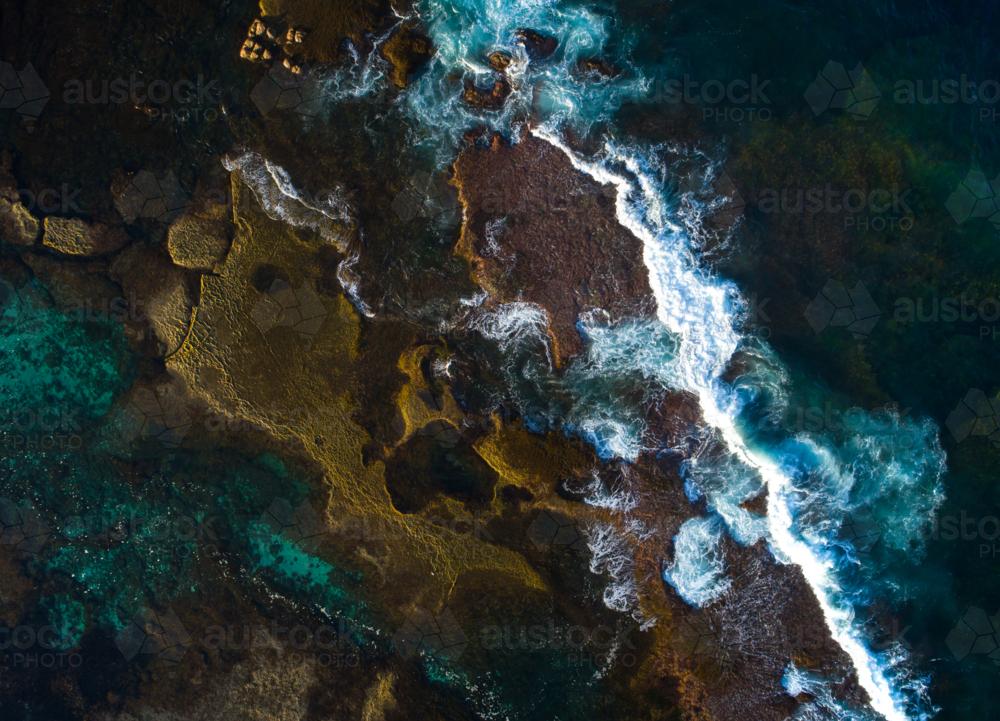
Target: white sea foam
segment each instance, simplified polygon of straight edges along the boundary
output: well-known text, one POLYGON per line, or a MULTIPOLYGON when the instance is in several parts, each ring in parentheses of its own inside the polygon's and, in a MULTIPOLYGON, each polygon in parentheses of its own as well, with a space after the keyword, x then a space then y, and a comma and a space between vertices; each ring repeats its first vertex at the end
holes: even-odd
POLYGON ((265 213, 273 219, 286 222, 294 226, 311 228, 326 240, 335 244, 342 250, 346 250, 349 234, 347 229, 353 225, 351 207, 340 189, 331 189, 318 192, 315 197, 295 187, 287 171, 256 152, 246 152, 236 157, 223 159, 223 164, 229 172, 237 171, 245 183, 251 188, 265 213))
MULTIPOLYGON (((832 635, 853 662, 860 684, 870 696, 872 708, 890 721, 909 720, 901 690, 893 687, 886 672, 886 663, 867 647, 864 637, 854 623, 854 610, 840 587, 834 557, 824 545, 807 540, 798 534, 795 513, 798 491, 787 458, 763 449, 753 448, 741 434, 737 421, 745 400, 720 378, 742 341, 734 323, 742 306, 735 287, 699 266, 690 236, 670 219, 663 200, 667 193, 648 170, 641 155, 607 141, 600 160, 587 160, 568 148, 552 124, 532 129, 534 134, 562 150, 576 167, 601 182, 617 187, 617 219, 643 242, 643 257, 657 301, 659 318, 680 340, 679 350, 659 376, 671 386, 691 392, 698 398, 705 421, 715 430, 727 450, 732 464, 740 464, 757 474, 768 490, 767 532, 772 551, 779 562, 796 564, 814 591, 832 635)), ((938 456, 940 448, 930 448, 931 453, 938 456)))
POLYGON ((609 581, 603 593, 603 601, 608 608, 622 612, 634 611, 638 601, 634 575, 634 565, 631 546, 613 524, 601 521, 595 521, 587 525, 588 546, 591 552, 590 571, 595 574, 607 574, 609 581))
POLYGON ((548 315, 544 309, 535 304, 523 302, 511 302, 486 309, 471 319, 467 327, 471 330, 480 331, 485 337, 497 341, 502 352, 508 352, 518 345, 528 341, 540 343, 544 346, 551 365, 551 354, 547 329, 549 322, 548 315))
POLYGON ((804 693, 814 697, 812 701, 801 704, 795 713, 791 718, 797 721, 863 721, 867 719, 874 721, 873 715, 867 713, 860 719, 856 710, 846 708, 834 699, 826 680, 815 677, 791 663, 786 669, 782 683, 788 694, 794 697, 804 693))
MULTIPOLYGON (((588 342, 585 358, 574 361, 563 379, 541 378, 542 370, 523 367, 518 372, 539 389, 569 390, 570 404, 561 408, 566 427, 590 439, 603 457, 633 459, 645 448, 645 423, 616 390, 621 377, 645 379, 652 395, 663 388, 688 391, 698 399, 707 428, 715 437, 715 453, 696 454, 685 467, 687 485, 692 496, 702 496, 736 539, 746 544, 765 535, 777 560, 798 565, 819 601, 832 635, 850 657, 874 710, 891 721, 910 719, 896 660, 873 654, 854 622, 854 612, 837 576, 844 552, 831 538, 837 508, 848 512, 860 496, 877 503, 887 487, 869 487, 865 476, 889 478, 900 508, 915 496, 913 521, 890 545, 912 538, 911 529, 940 503, 939 476, 943 456, 931 425, 913 424, 922 440, 916 460, 897 456, 887 469, 881 453, 867 452, 878 444, 861 438, 844 443, 820 436, 798 437, 779 447, 758 443, 740 416, 747 400, 768 396, 780 407, 787 373, 763 345, 741 335, 736 329, 748 306, 734 286, 703 267, 697 238, 704 213, 723 206, 711 199, 701 208, 698 193, 688 193, 679 204, 670 202, 670 172, 650 153, 607 141, 600 157, 592 161, 576 154, 561 139, 558 129, 563 122, 582 134, 650 84, 636 71, 614 82, 582 82, 574 70, 578 59, 602 54, 611 23, 590 10, 545 0, 463 0, 458 3, 424 0, 417 6, 437 49, 428 69, 408 88, 403 100, 407 115, 418 120, 413 142, 437 150, 440 163, 449 162, 456 143, 467 128, 485 125, 515 138, 525 116, 533 117, 532 133, 564 151, 576 168, 617 189, 617 219, 643 242, 645 263, 657 303, 659 324, 674 341, 668 352, 654 344, 623 343, 629 333, 650 339, 652 327, 617 329, 580 324, 588 342), (455 73, 482 85, 493 80, 485 61, 491 49, 514 50, 513 93, 502 110, 485 113, 465 105, 455 73), (512 38, 518 27, 531 27, 560 38, 558 56, 542 64, 527 63, 512 38), (730 386, 721 377, 739 348, 760 351, 771 368, 760 377, 743 376, 730 386), (817 523, 807 519, 801 499, 810 488, 819 489, 828 508, 817 523), (739 503, 767 487, 769 512, 763 520, 739 508, 739 503), (844 458, 844 447, 858 451, 856 459, 844 458)), ((544 310, 520 302, 478 317, 472 324, 508 352, 520 345, 542 345, 552 368, 544 310)), ((691 526, 691 552, 686 560, 687 535, 680 534, 673 577, 696 600, 694 573, 684 573, 682 564, 696 564, 707 547, 707 527, 691 526)), ((607 528, 599 537, 600 570, 611 566, 624 573, 628 554, 607 528)), ((707 599, 727 582, 715 564, 706 573, 715 582, 697 590, 707 599)), ((628 594, 619 583, 606 602, 623 608, 628 594)), ((627 39, 619 48, 628 56, 627 39)))
POLYGON ((376 314, 371 309, 360 297, 360 290, 361 276, 353 269, 360 259, 360 254, 357 249, 353 249, 346 258, 339 263, 337 269, 337 277, 349 299, 362 314, 369 318, 374 318, 376 314))
POLYGON ((568 490, 582 495, 585 503, 594 507, 601 508, 621 514, 626 514, 635 509, 639 506, 640 500, 634 490, 633 476, 634 472, 628 465, 622 465, 611 473, 612 478, 607 481, 594 469, 581 483, 571 485, 569 481, 566 482, 568 490))
POLYGON ((731 582, 725 575, 725 563, 720 546, 720 522, 708 517, 697 517, 689 519, 683 523, 675 539, 674 561, 664 572, 664 579, 671 583, 685 601, 696 607, 707 605, 721 596, 729 589, 731 582))

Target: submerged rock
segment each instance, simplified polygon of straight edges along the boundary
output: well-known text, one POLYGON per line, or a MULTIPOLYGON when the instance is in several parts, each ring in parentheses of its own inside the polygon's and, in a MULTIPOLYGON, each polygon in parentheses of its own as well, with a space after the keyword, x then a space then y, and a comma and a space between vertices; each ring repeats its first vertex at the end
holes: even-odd
POLYGON ((530 59, 534 61, 543 60, 552 56, 555 52, 558 46, 558 42, 555 38, 527 28, 522 28, 517 31, 516 36, 518 40, 525 48, 530 59))
POLYGON ((491 89, 480 88, 470 82, 466 82, 463 98, 469 104, 475 107, 495 109, 502 107, 512 90, 511 85, 505 78, 494 82, 491 89))
POLYGON ((600 58, 594 58, 580 59, 578 62, 578 68, 580 72, 599 76, 606 79, 615 78, 622 74, 622 69, 616 65, 600 58))

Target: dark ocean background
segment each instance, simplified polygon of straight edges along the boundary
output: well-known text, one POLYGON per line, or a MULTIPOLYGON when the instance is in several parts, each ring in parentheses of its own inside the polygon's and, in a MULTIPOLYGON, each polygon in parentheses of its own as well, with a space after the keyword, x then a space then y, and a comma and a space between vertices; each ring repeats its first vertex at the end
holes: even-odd
MULTIPOLYGON (((887 678, 903 718, 992 719, 998 685, 1000 634, 1000 444, 990 437, 1000 383, 1000 220, 986 211, 1000 187, 979 182, 1000 177, 1000 41, 996 3, 452 2, 425 0, 412 6, 438 52, 404 92, 388 91, 384 67, 362 56, 323 75, 324 110, 313 118, 268 124, 246 98, 254 83, 231 60, 258 8, 248 3, 216 7, 214 24, 178 20, 146 6, 81 9, 67 3, 50 17, 37 8, 4 6, 4 41, 17 68, 32 57, 52 89, 92 62, 67 52, 75 33, 45 26, 77 23, 109 51, 91 63, 112 78, 151 72, 218 78, 220 121, 161 124, 137 131, 116 105, 98 108, 92 126, 59 109, 58 89, 31 135, 11 110, 0 116, 3 147, 18 149, 14 173, 29 188, 77 186, 88 217, 114 213, 108 192, 120 168, 173 167, 182 186, 228 181, 218 158, 236 145, 261 149, 300 187, 348 187, 364 235, 335 260, 360 252, 353 303, 373 348, 399 349, 417 331, 373 331, 388 308, 427 336, 452 320, 442 311, 477 292, 453 248, 454 219, 396 223, 391 200, 417 170, 445 175, 468 128, 484 125, 513 139, 524 130, 523 119, 620 170, 626 155, 641 159, 663 208, 651 211, 648 194, 634 199, 643 221, 690 240, 691 261, 708 275, 695 290, 736 288, 740 292, 688 321, 714 330, 710 309, 725 308, 740 359, 760 362, 730 396, 741 400, 732 422, 751 449, 769 453, 797 478, 795 531, 832 559, 858 634, 887 678), (455 71, 487 77, 484 52, 526 25, 560 39, 559 55, 545 70, 529 71, 503 111, 489 114, 462 106, 455 71), (849 313, 816 324, 806 310, 824 296, 839 307, 836 282, 849 291, 860 283, 879 313, 877 321, 852 334, 849 313), (890 208, 811 212, 795 209, 797 192, 829 187, 889 198, 890 208), (860 63, 869 80, 847 79, 877 101, 844 109, 824 95, 818 76, 842 79, 832 62, 853 73, 860 63), (874 547, 844 550, 835 544, 843 517, 873 518, 874 547), (573 74, 578 58, 604 56, 624 72, 617 78, 587 85, 573 74), (801 425, 809 409, 861 416, 859 425, 801 425), (941 84, 967 79, 977 91, 951 103, 941 84), (853 473, 853 485, 831 487, 832 454, 853 473), (142 39, 165 23, 173 39, 150 53, 142 39), (948 299, 965 303, 966 315, 929 314, 948 299), (699 85, 689 100, 670 91, 687 78, 699 85), (736 89, 715 101, 706 86, 736 89), (718 209, 743 208, 736 223, 718 209)), ((374 668, 387 656, 392 633, 350 564, 269 548, 259 518, 274 497, 320 503, 319 473, 266 434, 191 434, 179 448, 122 434, 120 413, 137 379, 160 379, 165 367, 136 351, 114 317, 69 321, 52 277, 29 270, 5 239, 0 275, 6 283, 0 339, 0 390, 11 422, 21 409, 77 408, 57 449, 24 441, 38 430, 8 426, 0 456, 0 520, 7 526, 29 525, 29 513, 41 513, 52 535, 24 561, 32 585, 21 616, 5 622, 68 627, 67 648, 82 644, 103 662, 87 666, 82 687, 95 707, 132 684, 112 641, 139 607, 269 609, 283 618, 353 619, 353 638, 374 668), (215 515, 222 563, 180 550, 190 539, 153 544, 78 531, 88 513, 104 519, 215 515), (288 555, 308 566, 308 573, 287 572, 288 555), (314 583, 313 570, 338 583, 314 583)), ((547 376, 537 350, 512 379, 501 360, 468 396, 485 404, 497 386, 506 386, 511 404, 562 420, 604 458, 630 459, 642 444, 642 422, 619 407, 602 382, 637 358, 654 370, 641 377, 688 391, 671 342, 646 327, 630 337, 591 335, 618 365, 568 376, 558 402, 546 396, 547 376)), ((440 686, 449 702, 486 718, 498 708, 521 718, 581 718, 595 708, 614 718, 617 708, 604 684, 543 656, 530 671, 506 657, 487 703, 468 703, 468 678, 425 668, 419 680, 440 686)), ((75 718, 73 709, 41 690, 61 672, 43 668, 12 685, 10 719, 75 718)), ((690 486, 728 524, 736 513, 725 465, 690 486)), ((350 369, 355 396, 374 405, 385 400, 376 361, 350 369)), ((818 704, 804 718, 853 718, 850 712, 818 704)), ((162 229, 132 229, 139 243, 164 243, 162 229)), ((671 582, 682 595, 691 590, 681 568, 671 582)), ((763 536, 763 528, 735 529, 729 535, 763 536)), ((364 418, 372 426, 388 427, 391 418, 364 418)), ((73 261, 72 272, 87 274, 86 261, 73 261)))

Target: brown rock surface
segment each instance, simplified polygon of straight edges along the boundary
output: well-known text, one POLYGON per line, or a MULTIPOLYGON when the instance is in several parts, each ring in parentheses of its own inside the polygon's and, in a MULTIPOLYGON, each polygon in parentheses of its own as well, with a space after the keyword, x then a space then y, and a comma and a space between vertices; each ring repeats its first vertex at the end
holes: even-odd
POLYGON ((617 77, 622 74, 622 69, 616 65, 600 58, 588 58, 578 60, 578 67, 580 71, 585 73, 594 74, 603 78, 612 78, 617 77))
POLYGON ((763 516, 767 514, 767 502, 768 494, 765 487, 765 490, 759 495, 740 504, 740 508, 763 516))
POLYGON ((40 224, 20 202, 0 195, 0 232, 7 240, 18 245, 33 245, 37 240, 40 230, 40 224))
POLYGON ((18 245, 34 245, 40 233, 40 222, 21 204, 16 181, 11 172, 12 158, 6 149, 0 156, 0 235, 11 242, 18 245))
POLYGON ((491 68, 497 72, 505 73, 513 61, 513 56, 509 53, 502 51, 494 51, 489 57, 489 64, 491 68))
POLYGON ((231 225, 225 217, 226 208, 222 206, 213 206, 218 209, 215 217, 209 215, 187 214, 177 219, 170 227, 168 234, 168 249, 174 263, 182 267, 207 272, 211 271, 217 263, 223 259, 229 247, 231 225))
POLYGON ((530 59, 534 61, 543 60, 554 54, 558 46, 558 41, 553 37, 545 35, 534 30, 524 28, 517 31, 517 36, 518 40, 525 48, 530 59))
POLYGON ((78 218, 69 218, 45 217, 44 224, 43 245, 64 254, 89 257, 108 254, 119 250, 129 242, 129 237, 121 227, 109 226, 103 223, 88 223, 78 218))
POLYGON ((351 0, 347 2, 331 3, 324 0, 261 0, 260 5, 262 25, 272 27, 280 21, 283 27, 295 28, 295 50, 301 53, 310 64, 334 62, 342 55, 342 42, 348 38, 357 47, 370 46, 370 34, 379 29, 386 29, 389 22, 398 21, 392 10, 392 4, 384 0, 351 0))
POLYGON ((513 90, 510 84, 505 78, 494 82, 492 88, 481 88, 470 82, 466 82, 463 97, 466 102, 472 106, 493 109, 500 108, 513 90))
POLYGON ((414 71, 427 62, 433 53, 433 47, 429 38, 414 29, 415 23, 410 22, 400 24, 380 48, 382 55, 391 64, 390 79, 395 87, 401 89, 407 87, 409 77, 414 71))
POLYGON ((490 302, 499 303, 521 300, 538 304, 547 311, 558 360, 564 361, 582 350, 582 340, 575 326, 582 312, 603 307, 613 319, 652 316, 655 306, 642 257, 642 242, 616 221, 614 187, 601 185, 574 168, 562 151, 528 134, 516 145, 506 145, 497 135, 489 147, 466 149, 454 164, 456 182, 465 211, 465 222, 456 252, 470 258, 478 281, 491 293, 490 302))
POLYGON ((191 289, 186 272, 171 262, 162 251, 151 247, 138 245, 130 248, 117 257, 111 266, 109 276, 121 286, 131 305, 130 314, 146 321, 159 342, 158 355, 169 356, 179 348, 190 328, 192 309, 195 304, 195 294, 191 289))
POLYGON ((798 567, 780 565, 773 559, 764 540, 746 548, 727 538, 723 542, 730 587, 720 598, 700 609, 690 609, 674 621, 674 649, 697 683, 705 689, 705 703, 714 719, 729 721, 748 719, 781 721, 793 713, 799 701, 785 694, 782 679, 790 662, 830 679, 845 679, 836 685, 835 694, 853 706, 867 702, 866 693, 859 687, 848 656, 831 637, 821 609, 798 567))

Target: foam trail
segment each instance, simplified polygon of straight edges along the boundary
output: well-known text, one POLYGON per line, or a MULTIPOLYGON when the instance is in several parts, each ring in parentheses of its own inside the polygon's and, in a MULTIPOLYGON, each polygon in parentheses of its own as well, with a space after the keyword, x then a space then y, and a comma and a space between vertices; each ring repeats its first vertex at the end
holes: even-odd
POLYGON ((346 229, 353 224, 351 209, 339 191, 320 192, 315 199, 305 192, 295 188, 287 171, 255 152, 247 152, 235 158, 222 160, 224 167, 230 172, 238 171, 244 182, 252 188, 264 211, 272 219, 284 221, 294 226, 312 228, 328 241, 337 245, 342 251, 346 249, 349 234, 346 229))
POLYGON ((731 581, 725 577, 725 566, 719 543, 720 538, 717 520, 706 517, 690 518, 683 523, 675 540, 675 561, 664 573, 665 580, 672 584, 684 600, 692 606, 701 607, 721 597, 731 585, 731 581))
POLYGON ((640 159, 607 143, 605 147, 606 164, 586 160, 567 146, 551 125, 533 128, 531 133, 563 151, 575 167, 601 183, 614 185, 617 190, 616 208, 618 221, 643 241, 643 257, 657 303, 659 319, 682 340, 676 360, 662 375, 697 397, 706 422, 717 431, 734 459, 756 471, 768 488, 767 526, 772 550, 779 561, 798 565, 817 598, 832 636, 852 660, 861 687, 867 692, 872 708, 889 721, 907 721, 909 717, 876 658, 872 655, 854 624, 854 611, 837 586, 834 559, 817 551, 793 533, 793 481, 772 458, 750 448, 738 430, 735 422, 743 404, 720 377, 741 342, 733 323, 740 305, 735 287, 699 267, 682 229, 669 221, 663 211, 656 182, 645 172, 640 159), (610 168, 613 163, 624 168, 638 180, 632 180, 610 168))
POLYGON ((551 354, 547 331, 549 320, 546 311, 538 305, 524 302, 512 302, 492 308, 471 320, 468 329, 479 331, 486 337, 497 341, 501 350, 506 353, 520 342, 531 339, 543 344, 551 365, 551 354))

